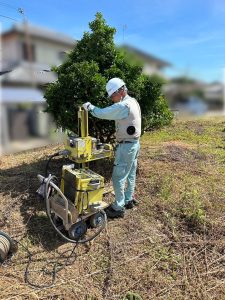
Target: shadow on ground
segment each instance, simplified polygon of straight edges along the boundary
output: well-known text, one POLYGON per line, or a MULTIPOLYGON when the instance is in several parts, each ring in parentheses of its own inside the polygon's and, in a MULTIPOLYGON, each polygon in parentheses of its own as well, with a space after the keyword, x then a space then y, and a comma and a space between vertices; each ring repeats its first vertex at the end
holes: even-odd
MULTIPOLYGON (((7 169, 0 170, 0 179, 1 183, 0 188, 0 202, 1 206, 0 211, 0 218, 3 224, 5 221, 12 222, 17 225, 18 223, 18 228, 25 224, 28 236, 34 245, 40 243, 45 249, 50 251, 58 247, 65 242, 62 238, 57 235, 45 213, 45 204, 36 193, 36 191, 40 185, 37 178, 37 174, 45 175, 45 169, 48 159, 41 159, 40 161, 32 163, 24 163, 18 166, 7 169), (16 217, 11 215, 17 208, 19 212, 16 217)), ((105 182, 109 182, 111 175, 112 161, 108 160, 98 161, 91 163, 89 167, 91 169, 105 177, 105 182)), ((62 165, 71 164, 71 161, 65 158, 54 158, 49 165, 49 172, 52 174, 57 176, 60 182, 62 165)), ((2 227, 1 222, 0 225, 2 227)))

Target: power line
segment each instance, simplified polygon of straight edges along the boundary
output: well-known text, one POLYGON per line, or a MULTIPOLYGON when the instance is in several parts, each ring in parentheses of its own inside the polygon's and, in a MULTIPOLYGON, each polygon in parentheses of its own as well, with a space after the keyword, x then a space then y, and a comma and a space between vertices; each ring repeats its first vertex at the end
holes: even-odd
POLYGON ((18 22, 19 20, 13 18, 3 15, 0 14, 0 17, 2 17, 13 20, 14 21, 18 22))
POLYGON ((0 1, 0 5, 9 7, 9 8, 13 9, 18 10, 18 7, 15 7, 4 2, 0 1))
MULTIPOLYGON (((3 5, 1 6, 5 6, 17 11, 17 13, 18 13, 24 17, 22 18, 25 18, 24 9, 20 7, 16 7, 8 4, 4 2, 0 1, 0 6, 3 5)), ((0 15, 2 17, 4 17, 18 22, 19 20, 3 15, 0 15)))

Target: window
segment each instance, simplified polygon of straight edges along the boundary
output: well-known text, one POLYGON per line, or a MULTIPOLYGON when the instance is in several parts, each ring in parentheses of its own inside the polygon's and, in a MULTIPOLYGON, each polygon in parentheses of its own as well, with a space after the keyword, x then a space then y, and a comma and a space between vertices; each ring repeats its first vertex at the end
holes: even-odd
POLYGON ((58 56, 61 62, 63 62, 65 60, 67 53, 64 51, 60 51, 58 54, 58 56))

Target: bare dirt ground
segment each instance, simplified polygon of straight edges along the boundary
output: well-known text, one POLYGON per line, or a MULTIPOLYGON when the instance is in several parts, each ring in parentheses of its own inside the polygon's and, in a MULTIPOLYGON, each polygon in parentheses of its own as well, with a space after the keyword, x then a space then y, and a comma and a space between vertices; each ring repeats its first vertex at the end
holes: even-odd
MULTIPOLYGON (((140 202, 139 206, 131 210, 127 210, 124 219, 110 220, 107 227, 94 241, 86 245, 74 246, 63 241, 55 232, 46 216, 44 203, 35 194, 39 184, 35 175, 44 172, 47 157, 63 147, 63 145, 51 146, 0 158, 0 230, 4 231, 18 241, 18 252, 0 266, 0 299, 37 299, 120 300, 125 299, 127 292, 132 291, 140 295, 144 299, 205 299, 225 299, 225 187, 224 183, 225 163, 225 137, 223 120, 177 122, 162 130, 146 134, 142 137, 136 188, 136 197, 140 202)), ((106 178, 106 184, 110 185, 112 161, 100 161, 93 165, 92 169, 106 178)), ((59 158, 53 160, 51 167, 52 173, 60 177, 61 166, 68 160, 59 158)), ((112 196, 108 200, 113 200, 112 196)))

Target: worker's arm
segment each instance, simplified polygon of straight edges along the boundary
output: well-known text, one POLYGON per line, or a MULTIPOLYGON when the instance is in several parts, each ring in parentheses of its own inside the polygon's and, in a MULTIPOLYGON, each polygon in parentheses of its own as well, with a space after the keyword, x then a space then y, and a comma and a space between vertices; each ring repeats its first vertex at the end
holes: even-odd
POLYGON ((122 119, 128 117, 129 113, 129 109, 125 103, 119 102, 105 108, 99 108, 97 107, 92 105, 91 108, 90 113, 94 116, 101 119, 113 120, 117 120, 122 119))

